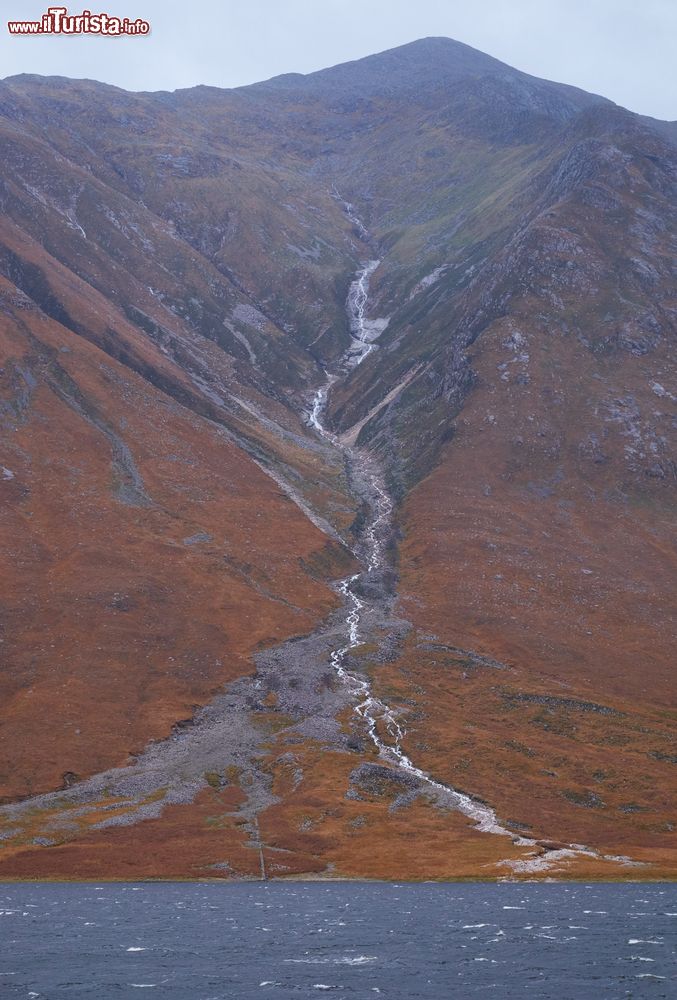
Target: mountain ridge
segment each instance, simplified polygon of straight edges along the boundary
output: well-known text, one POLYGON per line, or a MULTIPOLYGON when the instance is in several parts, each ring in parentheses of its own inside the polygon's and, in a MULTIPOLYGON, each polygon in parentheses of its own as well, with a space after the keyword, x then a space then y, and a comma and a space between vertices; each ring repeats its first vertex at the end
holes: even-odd
MULTIPOLYGON (((0 83, 35 81, 67 81, 71 83, 92 83, 128 94, 141 96, 182 95, 201 90, 223 93, 245 93, 250 90, 269 89, 288 83, 311 87, 314 82, 336 75, 345 83, 345 79, 356 67, 365 68, 379 64, 378 76, 400 56, 425 51, 426 56, 452 52, 464 57, 465 75, 462 69, 446 76, 440 73, 439 65, 435 68, 431 67, 429 57, 424 60, 425 68, 440 81, 470 75, 470 65, 477 70, 490 70, 505 77, 516 77, 575 95, 583 99, 584 103, 599 102, 614 104, 609 98, 588 92, 582 88, 544 78, 518 70, 506 63, 467 44, 445 36, 426 36, 389 49, 308 73, 285 73, 254 83, 229 87, 201 84, 168 91, 131 91, 114 84, 103 83, 92 78, 72 78, 64 76, 23 73, 0 78, 0 83)), ((651 121, 663 122, 664 120, 646 116, 639 116, 651 121)), ((422 61, 413 60, 415 68, 420 71, 422 61)))

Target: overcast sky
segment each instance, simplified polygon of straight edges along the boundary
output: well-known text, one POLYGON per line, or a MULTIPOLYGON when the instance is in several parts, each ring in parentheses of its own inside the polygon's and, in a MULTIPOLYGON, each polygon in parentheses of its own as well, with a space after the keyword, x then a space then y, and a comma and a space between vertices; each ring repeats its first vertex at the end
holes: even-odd
POLYGON ((441 35, 460 40, 527 72, 601 94, 634 111, 671 120, 677 119, 677 0, 186 0, 181 4, 167 0, 62 0, 72 14, 86 9, 148 20, 153 28, 148 37, 125 38, 9 36, 5 22, 9 19, 38 19, 54 0, 0 0, 0 75, 25 72, 93 78, 133 90, 171 90, 200 83, 228 87, 254 82, 285 72, 308 72, 390 48, 424 36, 441 35))

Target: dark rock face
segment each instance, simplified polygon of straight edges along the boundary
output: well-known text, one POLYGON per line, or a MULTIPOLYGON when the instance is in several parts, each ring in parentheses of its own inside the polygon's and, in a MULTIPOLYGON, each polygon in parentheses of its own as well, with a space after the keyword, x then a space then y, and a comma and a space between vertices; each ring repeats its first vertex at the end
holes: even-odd
POLYGON ((373 796, 381 796, 391 794, 401 794, 404 790, 411 791, 417 791, 420 786, 419 780, 414 776, 401 771, 375 764, 362 764, 351 773, 351 782, 358 792, 373 796))

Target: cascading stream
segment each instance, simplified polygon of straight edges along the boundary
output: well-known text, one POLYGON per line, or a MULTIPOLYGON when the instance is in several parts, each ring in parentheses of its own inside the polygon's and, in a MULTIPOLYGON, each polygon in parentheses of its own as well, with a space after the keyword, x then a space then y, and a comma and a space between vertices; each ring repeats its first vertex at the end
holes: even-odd
MULTIPOLYGON (((370 495, 370 514, 362 533, 366 570, 339 581, 338 588, 348 603, 346 618, 347 642, 330 653, 330 662, 337 675, 351 691, 356 701, 355 712, 363 719, 370 737, 382 757, 436 790, 454 807, 473 820, 481 830, 512 837, 518 843, 527 845, 535 842, 519 838, 498 823, 495 813, 488 807, 437 781, 413 764, 400 745, 406 732, 393 709, 374 695, 367 679, 352 672, 345 666, 346 656, 361 642, 359 629, 365 607, 365 599, 356 594, 356 585, 361 578, 383 568, 385 546, 391 523, 393 503, 378 472, 372 469, 373 459, 367 464, 359 449, 346 447, 326 427, 323 420, 330 390, 340 375, 332 373, 315 393, 309 415, 309 423, 322 437, 343 450, 353 462, 365 469, 370 495), (379 722, 384 727, 392 742, 385 743, 379 733, 379 722)), ((362 363, 377 346, 370 340, 366 314, 370 278, 381 261, 373 259, 362 265, 350 287, 347 302, 347 309, 352 339, 337 368, 338 372, 346 374, 362 363)))
MULTIPOLYGON (((373 694, 369 680, 346 668, 346 659, 351 650, 360 645, 360 625, 369 599, 356 593, 356 583, 384 567, 386 542, 389 535, 394 504, 378 471, 374 469, 373 457, 343 443, 325 427, 324 419, 330 390, 341 374, 348 374, 376 349, 366 318, 370 278, 381 262, 373 258, 362 265, 350 287, 346 305, 352 338, 334 373, 327 373, 326 381, 315 393, 307 420, 320 436, 342 450, 348 459, 364 473, 369 486, 369 516, 362 533, 364 571, 341 580, 337 585, 348 606, 345 621, 347 642, 330 653, 330 663, 336 674, 351 692, 355 700, 355 713, 364 721, 369 736, 382 759, 405 771, 433 790, 441 803, 458 811, 470 819, 480 831, 509 837, 517 846, 540 848, 537 840, 520 836, 500 824, 492 808, 436 780, 412 762, 401 746, 406 733, 396 711, 373 694), (379 723, 381 731, 387 733, 386 742, 379 732, 379 723)), ((521 861, 507 862, 516 870, 537 872, 560 860, 583 855, 630 863, 629 859, 601 855, 583 845, 575 844, 521 861)), ((351 204, 341 201, 350 220, 365 237, 366 228, 354 214, 351 204)))

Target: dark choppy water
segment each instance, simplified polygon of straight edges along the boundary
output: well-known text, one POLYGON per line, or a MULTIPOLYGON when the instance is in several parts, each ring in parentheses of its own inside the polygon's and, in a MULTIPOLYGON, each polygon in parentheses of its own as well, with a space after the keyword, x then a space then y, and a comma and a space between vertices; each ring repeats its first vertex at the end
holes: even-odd
POLYGON ((46 884, 0 884, 0 996, 50 1000, 61 997, 138 998, 140 989, 167 1000, 234 1000, 331 996, 338 998, 428 998, 457 1000, 489 994, 499 998, 558 998, 677 998, 677 886, 669 884, 436 884, 400 885, 376 883, 114 884, 46 884))

